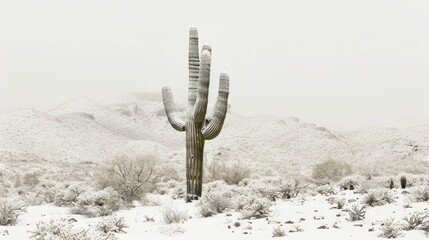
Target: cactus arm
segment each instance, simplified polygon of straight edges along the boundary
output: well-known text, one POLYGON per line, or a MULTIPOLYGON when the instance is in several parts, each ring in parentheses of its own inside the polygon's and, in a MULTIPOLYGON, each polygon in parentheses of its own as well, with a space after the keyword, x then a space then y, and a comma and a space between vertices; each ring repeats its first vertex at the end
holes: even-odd
POLYGON ((214 112, 208 124, 202 131, 203 137, 207 140, 213 139, 218 136, 221 130, 225 120, 226 116, 228 103, 229 87, 229 76, 225 73, 220 74, 220 80, 218 98, 214 108, 214 112))
POLYGON ((196 99, 196 94, 198 86, 198 79, 200 62, 199 59, 198 33, 198 32, 196 28, 191 28, 189 34, 189 50, 188 55, 189 71, 189 75, 188 98, 188 109, 193 109, 196 99))
POLYGON ((199 77, 198 82, 197 96, 193 111, 194 121, 199 123, 203 121, 205 117, 207 108, 208 98, 208 94, 210 78, 210 73, 211 57, 210 48, 207 46, 203 46, 201 57, 201 61, 199 77))
POLYGON ((173 96, 170 87, 166 87, 168 86, 162 88, 162 95, 164 106, 168 120, 173 128, 177 130, 178 131, 185 131, 185 126, 184 122, 180 117, 177 112, 176 104, 174 102, 173 96))

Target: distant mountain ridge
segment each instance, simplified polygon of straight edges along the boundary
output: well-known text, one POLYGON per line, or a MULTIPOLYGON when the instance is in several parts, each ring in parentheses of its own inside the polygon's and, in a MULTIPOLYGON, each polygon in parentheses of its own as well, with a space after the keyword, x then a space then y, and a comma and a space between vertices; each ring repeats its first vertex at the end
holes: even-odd
MULTIPOLYGON (((0 157, 17 158, 39 158, 54 161, 67 161, 74 162, 89 161, 96 162, 110 159, 116 154, 129 151, 142 152, 153 152, 172 162, 184 162, 184 133, 177 132, 170 127, 166 118, 160 94, 135 92, 123 94, 106 98, 98 102, 86 97, 70 100, 47 112, 42 112, 35 110, 19 110, 0 112, 0 157)), ((240 161, 257 168, 268 166, 280 172, 302 171, 309 174, 312 165, 328 159, 343 160, 355 165, 389 166, 410 171, 428 170, 429 156, 429 125, 406 129, 382 128, 366 129, 347 134, 343 134, 311 124, 302 123, 296 118, 283 118, 272 116, 245 117, 230 111, 221 134, 217 138, 206 143, 206 159, 230 162, 240 161)), ((185 100, 178 99, 178 110, 183 116, 186 110, 185 100)))

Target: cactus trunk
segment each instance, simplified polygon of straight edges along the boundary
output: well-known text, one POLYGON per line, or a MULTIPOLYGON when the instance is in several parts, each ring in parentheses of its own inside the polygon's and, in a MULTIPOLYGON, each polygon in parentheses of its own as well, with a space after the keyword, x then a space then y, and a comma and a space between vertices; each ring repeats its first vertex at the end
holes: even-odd
POLYGON ((188 121, 186 125, 186 159, 187 165, 186 169, 187 183, 187 200, 193 200, 198 199, 198 196, 201 196, 203 173, 203 160, 204 146, 205 140, 201 132, 201 124, 194 124, 196 122, 188 121))
POLYGON ((206 117, 210 77, 211 55, 211 48, 206 45, 202 47, 201 56, 201 61, 198 51, 198 33, 195 28, 191 28, 189 38, 189 80, 188 107, 185 121, 181 119, 177 111, 170 88, 165 86, 162 90, 163 101, 168 120, 174 129, 178 131, 186 131, 186 169, 187 201, 191 201, 201 196, 202 190, 204 145, 206 140, 211 140, 218 136, 222 128, 226 115, 228 103, 229 87, 229 76, 225 73, 221 73, 220 77, 218 98, 211 116, 206 117))

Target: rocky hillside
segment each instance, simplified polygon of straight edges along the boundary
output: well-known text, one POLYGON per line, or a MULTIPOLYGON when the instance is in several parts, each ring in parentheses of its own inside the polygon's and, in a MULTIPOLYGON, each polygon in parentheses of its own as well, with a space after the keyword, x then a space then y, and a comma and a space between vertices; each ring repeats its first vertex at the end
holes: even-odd
MULTIPOLYGON (((106 160, 121 152, 155 152, 169 161, 178 162, 184 161, 184 133, 177 132, 170 127, 165 115, 162 102, 159 94, 137 93, 130 93, 106 98, 100 102, 84 97, 66 102, 47 112, 40 112, 36 110, 18 110, 0 113, 0 153, 2 157, 23 159, 28 158, 39 158, 54 161, 68 161, 72 162, 89 161, 97 162, 106 160)), ((342 134, 312 124, 302 123, 296 118, 282 118, 273 116, 255 117, 244 117, 229 111, 224 128, 219 137, 206 143, 206 157, 207 161, 218 160, 228 162, 240 161, 256 169, 269 169, 286 174, 299 171, 309 173, 313 164, 329 159, 345 160, 370 172, 376 172, 381 167, 396 171, 420 171, 427 169, 429 158, 429 125, 407 129, 367 129, 349 134, 342 134)), ((179 110, 183 115, 185 111, 185 101, 179 99, 179 110)))

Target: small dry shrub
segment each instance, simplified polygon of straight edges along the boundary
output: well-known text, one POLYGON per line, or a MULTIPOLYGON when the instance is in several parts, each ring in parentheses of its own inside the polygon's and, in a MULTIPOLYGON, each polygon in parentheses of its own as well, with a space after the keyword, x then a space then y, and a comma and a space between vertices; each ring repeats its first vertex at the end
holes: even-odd
POLYGON ((95 192, 86 192, 80 195, 77 199, 77 201, 72 210, 73 212, 78 214, 82 214, 88 217, 95 217, 106 216, 111 214, 116 211, 120 208, 122 202, 118 193, 114 190, 108 187, 102 190, 95 192))
POLYGON ((177 209, 169 208, 167 208, 167 209, 163 211, 163 219, 166 224, 181 223, 182 223, 188 219, 188 215, 185 211, 177 209))
POLYGON ((68 220, 64 219, 56 220, 53 219, 48 222, 43 221, 36 223, 36 228, 34 231, 30 231, 30 239, 35 240, 45 240, 49 239, 56 240, 92 240, 89 234, 88 235, 89 229, 77 229, 72 227, 74 226, 66 221, 68 220))
POLYGON ((241 196, 237 196, 234 200, 235 205, 234 203, 235 210, 236 210, 241 214, 241 218, 243 219, 260 218, 267 217, 269 213, 269 207, 270 209, 272 203, 268 199, 259 197, 255 195, 243 195, 241 196))
POLYGON ((316 188, 316 192, 322 195, 327 196, 333 195, 337 194, 338 190, 336 187, 330 184, 324 184, 326 185, 321 185, 317 187, 316 188))
POLYGON ((423 225, 428 218, 429 217, 427 213, 419 212, 414 212, 408 217, 404 217, 403 220, 405 221, 404 230, 412 230, 417 229, 423 225))
POLYGON ((203 194, 200 200, 200 210, 207 212, 206 210, 210 209, 214 213, 221 213, 232 206, 232 202, 231 201, 233 194, 231 187, 220 181, 217 181, 206 184, 207 190, 203 194))
POLYGON ((230 185, 237 185, 244 179, 248 178, 250 175, 250 169, 245 166, 241 163, 237 162, 231 165, 224 164, 218 161, 213 161, 206 165, 205 176, 208 181, 217 181, 221 180, 230 185))
POLYGON ((69 184, 65 184, 64 187, 59 189, 55 195, 54 205, 59 206, 71 206, 76 203, 79 196, 84 193, 92 190, 93 189, 89 189, 87 184, 86 183, 78 182, 73 182, 69 184))
POLYGON ((122 155, 115 158, 115 159, 102 164, 100 167, 98 172, 95 176, 98 185, 102 188, 110 187, 120 194, 123 200, 130 201, 140 199, 143 194, 155 184, 156 177, 153 174, 155 164, 158 160, 158 157, 153 155, 146 155, 132 156, 122 155))
POLYGON ((22 200, 17 197, 11 197, 7 198, 0 198, 0 225, 13 225, 16 223, 18 216, 26 212, 26 204, 22 200))
POLYGON ((417 202, 425 202, 429 201, 429 186, 416 186, 418 187, 414 187, 411 191, 411 195, 413 200, 417 202))
POLYGON ((125 224, 125 221, 123 217, 111 216, 109 217, 105 217, 100 220, 97 224, 96 227, 97 231, 98 231, 106 235, 107 235, 111 233, 126 233, 124 229, 129 227, 125 224))
POLYGON ((313 168, 312 176, 314 179, 326 181, 337 181, 342 178, 351 174, 352 173, 352 169, 350 165, 343 161, 333 160, 327 160, 323 162, 315 165, 313 168))
POLYGON ((390 190, 384 189, 378 189, 374 190, 371 190, 363 197, 362 202, 368 206, 374 207, 392 203, 395 202, 394 196, 392 192, 390 190))
POLYGON ((282 237, 286 236, 286 233, 284 229, 279 226, 279 227, 274 228, 273 231, 273 237, 282 237))
POLYGON ((365 217, 366 211, 365 206, 360 206, 357 204, 353 205, 347 210, 347 211, 349 215, 348 221, 359 221, 365 219, 365 217))
POLYGON ((402 235, 401 230, 401 225, 398 221, 397 223, 393 218, 385 220, 382 224, 381 231, 381 233, 377 236, 385 238, 396 238, 402 235))

